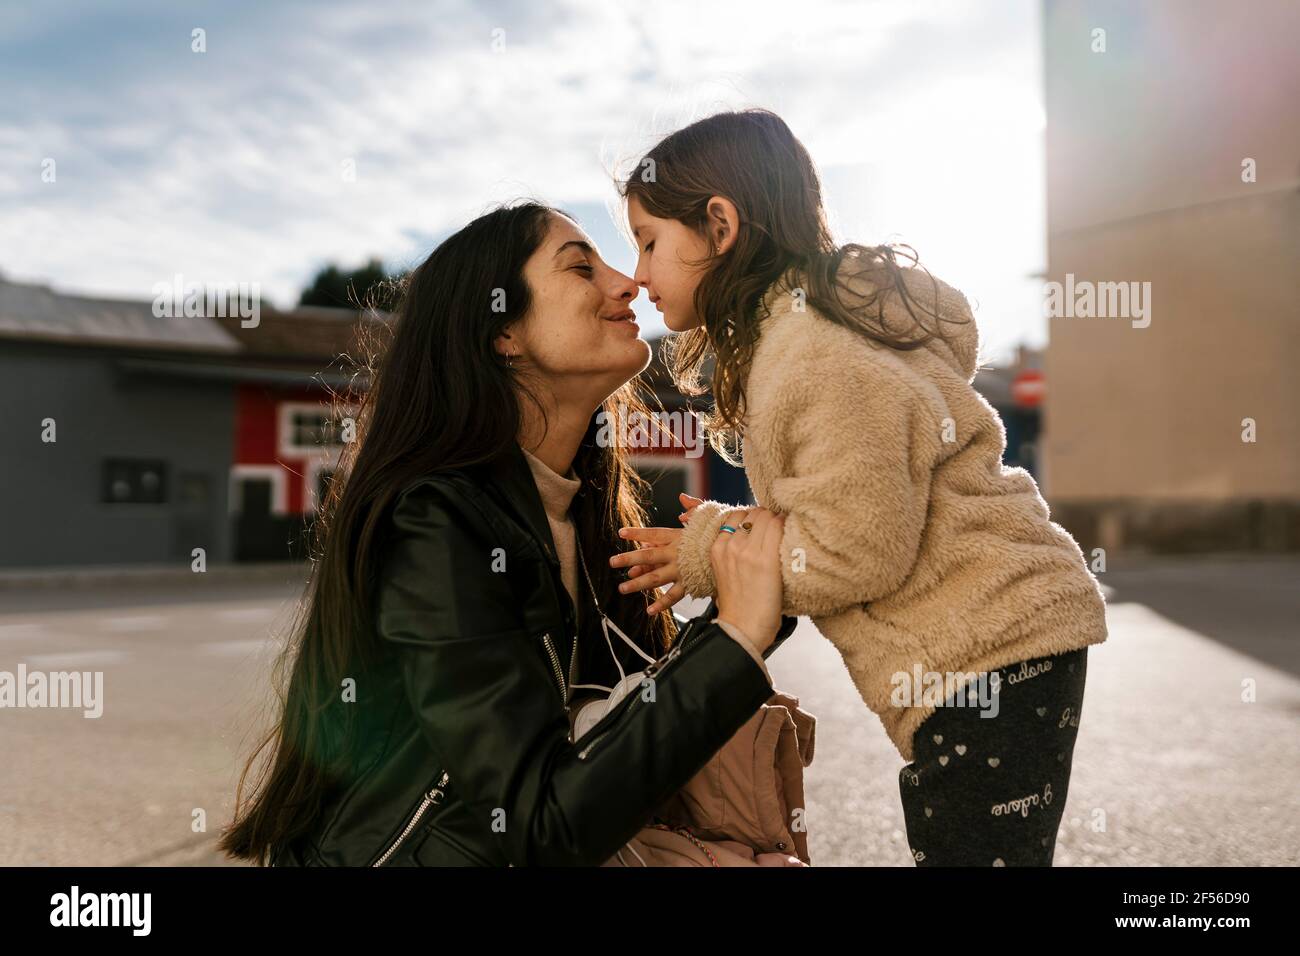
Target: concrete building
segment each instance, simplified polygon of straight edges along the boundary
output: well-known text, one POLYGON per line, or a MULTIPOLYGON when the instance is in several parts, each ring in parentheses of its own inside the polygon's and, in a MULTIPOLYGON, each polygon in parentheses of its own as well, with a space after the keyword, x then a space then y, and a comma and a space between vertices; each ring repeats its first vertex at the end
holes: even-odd
POLYGON ((289 314, 263 309, 257 329, 241 328, 239 317, 155 316, 150 302, 87 297, 0 279, 0 390, 7 412, 0 417, 0 502, 0 568, 190 563, 195 548, 202 548, 207 563, 303 557, 303 532, 315 509, 314 495, 338 450, 314 440, 327 431, 319 420, 331 389, 347 389, 349 376, 328 366, 352 342, 358 315, 344 310, 302 309, 289 314))
POLYGON ((1049 314, 1042 483, 1056 519, 1072 530, 1086 548, 1167 551, 1300 549, 1300 147, 1300 6, 1289 0, 1263 0, 1242 6, 1208 0, 1046 0, 1043 6, 1047 131, 1048 250, 1049 314))

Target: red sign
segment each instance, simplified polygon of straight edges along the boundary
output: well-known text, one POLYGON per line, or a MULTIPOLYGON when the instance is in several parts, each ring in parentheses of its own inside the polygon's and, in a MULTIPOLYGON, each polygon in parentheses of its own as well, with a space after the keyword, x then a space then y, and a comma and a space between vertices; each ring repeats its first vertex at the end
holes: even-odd
POLYGON ((1031 368, 1020 371, 1011 384, 1011 394, 1014 402, 1019 406, 1025 408, 1036 408, 1043 402, 1045 391, 1045 381, 1043 373, 1040 369, 1031 368))

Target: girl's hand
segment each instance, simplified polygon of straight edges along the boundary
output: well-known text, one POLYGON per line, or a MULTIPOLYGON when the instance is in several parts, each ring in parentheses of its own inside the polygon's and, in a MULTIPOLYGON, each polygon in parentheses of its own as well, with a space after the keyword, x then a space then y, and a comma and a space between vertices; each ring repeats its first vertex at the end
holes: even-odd
POLYGON ((781 624, 783 601, 783 583, 780 556, 780 548, 784 527, 784 516, 756 507, 742 523, 728 522, 738 530, 733 533, 721 532, 711 546, 710 554, 716 585, 717 620, 733 624, 746 634, 761 654, 772 644, 781 624), (747 532, 742 526, 746 521, 751 525, 747 532))
POLYGON ((679 515, 679 519, 684 525, 688 522, 696 507, 702 503, 702 499, 696 498, 685 493, 679 493, 679 499, 685 511, 679 515))
MULTIPOLYGON (((685 493, 679 493, 679 500, 685 511, 677 516, 683 525, 688 522, 696 507, 704 501, 685 493)), ((647 566, 637 564, 628 568, 627 573, 628 579, 633 579, 651 568, 647 566)))
POLYGON ((678 582, 677 549, 683 533, 682 529, 654 528, 622 528, 619 533, 622 538, 637 543, 637 550, 611 556, 610 565, 615 568, 628 567, 629 580, 619 584, 619 591, 626 594, 670 584, 667 592, 658 595, 647 608, 647 613, 652 614, 671 607, 684 596, 684 590, 678 582))
MULTIPOLYGON (((680 585, 677 555, 683 531, 679 529, 626 527, 619 530, 620 537, 637 543, 638 550, 627 552, 611 557, 610 564, 613 568, 627 567, 629 580, 619 585, 620 593, 628 593, 668 585, 669 589, 665 593, 656 595, 656 599, 647 607, 647 614, 654 614, 673 606, 685 596, 685 589, 680 585)), ((749 509, 738 509, 727 514, 726 521, 737 528, 750 514, 749 509)), ((683 493, 680 497, 684 506, 689 506, 689 510, 680 517, 684 524, 689 520, 690 513, 702 501, 683 493)))

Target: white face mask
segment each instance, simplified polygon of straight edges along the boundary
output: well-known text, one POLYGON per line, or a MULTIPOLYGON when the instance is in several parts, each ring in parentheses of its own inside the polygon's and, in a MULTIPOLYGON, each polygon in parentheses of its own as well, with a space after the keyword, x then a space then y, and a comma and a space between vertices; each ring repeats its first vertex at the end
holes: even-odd
POLYGON ((612 688, 594 684, 570 684, 571 689, 587 689, 598 690, 608 695, 602 699, 593 700, 581 706, 575 716, 572 740, 576 740, 608 713, 630 692, 639 687, 645 671, 639 671, 629 674, 625 673, 613 646, 609 632, 611 628, 639 656, 648 663, 654 663, 655 659, 643 650, 616 626, 602 609, 585 563, 581 541, 577 536, 575 527, 576 548, 583 574, 594 606, 601 619, 601 627, 612 658, 620 676, 618 683, 612 688))
POLYGON ((615 652, 609 633, 610 628, 641 657, 650 664, 656 660, 646 653, 629 638, 602 612, 601 625, 610 652, 620 676, 619 682, 613 688, 592 684, 572 684, 572 688, 582 688, 599 690, 609 695, 604 699, 597 699, 584 704, 576 713, 572 739, 576 740, 603 718, 622 699, 640 685, 644 672, 625 673, 615 652))

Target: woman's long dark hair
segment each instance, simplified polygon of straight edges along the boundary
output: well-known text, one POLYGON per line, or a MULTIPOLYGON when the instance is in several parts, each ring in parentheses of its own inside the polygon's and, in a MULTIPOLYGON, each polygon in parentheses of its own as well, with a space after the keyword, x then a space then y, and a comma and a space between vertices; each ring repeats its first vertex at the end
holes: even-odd
POLYGON ((707 239, 708 251, 693 301, 704 325, 670 337, 664 342, 674 382, 685 395, 704 395, 701 378, 711 361, 712 412, 702 416, 713 448, 735 465, 734 442, 743 425, 745 406, 744 379, 758 336, 757 310, 767 290, 794 269, 806 284, 804 301, 822 315, 876 343, 898 349, 915 349, 944 334, 939 314, 937 283, 933 311, 916 312, 898 258, 920 265, 914 249, 902 244, 867 246, 855 243, 836 245, 826 220, 819 175, 808 151, 779 116, 762 108, 714 114, 679 129, 656 144, 618 185, 624 200, 635 196, 650 215, 682 222, 707 239), (734 202, 741 222, 732 248, 720 256, 706 227, 708 200, 716 195, 734 202), (913 322, 909 329, 889 325, 884 316, 884 296, 897 293, 913 322), (845 280, 867 278, 868 295, 845 280))
MULTIPOLYGON (((356 419, 357 439, 348 444, 314 526, 311 573, 291 636, 276 666, 280 717, 249 759, 239 780, 234 821, 225 830, 218 847, 231 856, 266 864, 272 849, 312 828, 330 788, 354 772, 376 731, 372 710, 341 702, 342 681, 362 678, 381 666, 380 648, 372 618, 372 594, 385 514, 406 484, 427 474, 490 461, 516 443, 523 415, 520 400, 539 401, 493 347, 500 332, 530 311, 531 295, 522 270, 544 240, 554 216, 567 214, 537 202, 522 202, 495 208, 444 241, 401 282, 397 320, 389 341, 371 340, 365 365, 371 380, 356 419), (247 803, 242 798, 246 781, 267 748, 274 748, 247 803)), ((616 442, 597 442, 599 413, 595 414, 572 466, 583 483, 572 510, 587 567, 607 614, 646 651, 658 657, 671 643, 677 630, 671 612, 647 616, 648 592, 621 595, 607 557, 624 548, 617 528, 645 525, 645 484, 630 467, 626 450, 616 442)), ((602 411, 649 414, 637 377, 607 398, 602 411)))

